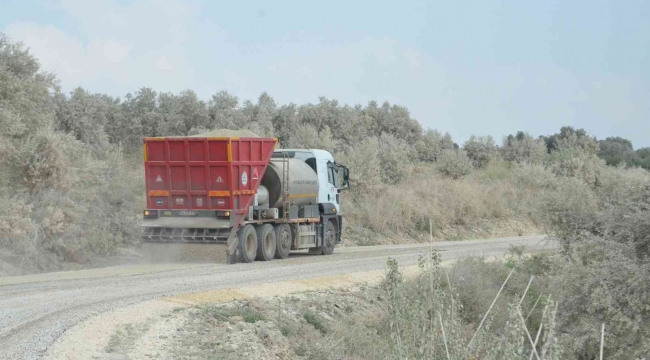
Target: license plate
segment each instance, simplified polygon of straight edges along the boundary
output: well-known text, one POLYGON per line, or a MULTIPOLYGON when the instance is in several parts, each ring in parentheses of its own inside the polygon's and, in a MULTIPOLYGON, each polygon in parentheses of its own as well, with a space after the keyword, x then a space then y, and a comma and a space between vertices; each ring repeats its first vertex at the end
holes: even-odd
POLYGON ((197 212, 195 211, 179 211, 178 214, 180 216, 196 216, 197 214, 197 212))

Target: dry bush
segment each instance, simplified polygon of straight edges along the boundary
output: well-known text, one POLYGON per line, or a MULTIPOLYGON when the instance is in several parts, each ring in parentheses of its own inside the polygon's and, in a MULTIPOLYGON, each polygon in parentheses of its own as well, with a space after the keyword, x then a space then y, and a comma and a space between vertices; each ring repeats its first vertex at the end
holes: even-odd
POLYGON ((579 147, 563 147, 551 154, 549 161, 549 166, 555 175, 576 178, 590 185, 596 185, 599 179, 600 174, 606 168, 605 161, 579 147))
MULTIPOLYGON (((510 270, 502 264, 489 264, 475 260, 468 260, 455 267, 464 274, 459 277, 447 277, 447 271, 439 267, 439 255, 433 253, 431 259, 420 258, 421 271, 413 281, 406 281, 401 274, 395 260, 389 260, 387 273, 382 286, 386 293, 388 304, 386 320, 391 353, 386 358, 441 359, 528 359, 532 351, 532 347, 526 335, 526 330, 534 334, 541 324, 544 328, 543 335, 535 348, 541 359, 559 359, 562 354, 556 336, 554 301, 544 301, 540 308, 546 311, 535 311, 527 321, 519 313, 526 314, 531 311, 530 300, 519 306, 519 297, 523 295, 530 277, 526 271, 510 270), (473 307, 476 297, 485 301, 473 307), (500 305, 493 307, 489 306, 494 300, 500 305), (471 269, 467 271, 464 265, 470 265, 471 269), (502 287, 507 290, 500 293, 502 287)), ((533 283, 524 299, 534 299, 544 287, 533 283)))
POLYGON ((289 142, 285 146, 288 148, 321 149, 332 151, 337 146, 335 141, 333 140, 330 128, 326 126, 319 132, 312 124, 303 123, 294 128, 289 142))
POLYGON ((24 177, 26 191, 18 192, 14 189, 0 193, 0 203, 11 204, 1 208, 10 212, 0 220, 0 246, 2 254, 0 261, 11 265, 4 271, 8 274, 24 272, 49 271, 59 269, 66 263, 83 263, 93 256, 110 254, 123 247, 132 245, 139 240, 139 215, 142 204, 143 182, 141 171, 123 158, 119 149, 112 149, 99 158, 77 141, 60 134, 42 134, 26 142, 24 147, 28 149, 35 147, 43 151, 25 152, 27 159, 38 158, 39 154, 47 154, 46 161, 27 162, 28 166, 16 169, 15 173, 24 177))
POLYGON ((412 150, 404 141, 400 140, 389 134, 382 134, 379 140, 379 159, 381 166, 381 178, 383 183, 388 184, 395 184, 399 183, 408 177, 408 173, 410 165, 410 158, 412 154, 412 150))
MULTIPOLYGON (((54 77, 39 70, 39 64, 20 43, 12 43, 0 33, 0 174, 0 275, 61 269, 67 263, 83 263, 91 256, 109 254, 137 240, 138 228, 137 224, 143 197, 141 162, 136 165, 125 160, 119 147, 108 143, 104 126, 119 120, 125 125, 136 122, 114 117, 114 111, 121 109, 113 99, 99 95, 92 95, 80 89, 76 90, 69 101, 58 91, 54 77)), ((126 125, 123 130, 137 137, 139 133, 126 125)))
POLYGON ((543 164, 546 160, 547 156, 547 150, 546 143, 541 139, 536 139, 528 133, 519 132, 516 136, 509 135, 508 137, 504 137, 502 146, 499 150, 503 159, 509 161, 520 163, 543 164))
POLYGON ((441 173, 454 179, 459 179, 471 173, 472 169, 472 163, 471 161, 463 150, 453 150, 443 150, 437 161, 437 168, 441 173))
POLYGON ((355 193, 366 194, 372 191, 382 184, 397 184, 409 177, 411 165, 410 159, 413 154, 412 150, 405 142, 394 137, 388 134, 383 134, 380 138, 374 137, 368 137, 361 142, 349 148, 343 153, 339 153, 335 155, 336 161, 346 165, 350 168, 350 181, 355 193))
POLYGON ((428 166, 416 166, 408 179, 397 185, 379 185, 372 190, 354 191, 344 198, 343 209, 347 218, 345 238, 358 244, 376 244, 380 242, 403 242, 409 239, 421 239, 429 234, 429 219, 433 221, 433 233, 436 238, 451 239, 521 235, 537 232, 544 224, 545 218, 539 209, 542 203, 541 195, 555 193, 556 177, 540 166, 521 166, 511 167, 506 163, 490 163, 485 170, 478 171, 463 179, 456 180, 440 176, 428 166))
MULTIPOLYGON (((19 273, 25 268, 32 271, 37 270, 39 264, 32 264, 30 259, 39 259, 38 255, 40 254, 39 241, 42 236, 40 230, 32 220, 32 215, 33 205, 29 204, 26 197, 17 195, 12 197, 0 196, 0 276, 15 274, 19 273)), ((51 259, 43 259, 46 261, 51 259)))
POLYGON ((440 131, 428 129, 424 134, 421 140, 414 145, 420 161, 431 162, 435 162, 443 150, 454 149, 454 144, 449 133, 443 135, 440 131))
POLYGON ((571 260, 558 269, 560 273, 557 292, 561 294, 559 326, 567 336, 562 346, 577 359, 592 359, 598 357, 600 342, 600 326, 604 323, 606 328, 605 355, 607 359, 638 359, 650 353, 650 312, 649 308, 650 290, 650 264, 646 261, 638 259, 635 244, 614 242, 609 239, 596 236, 588 236, 579 245, 572 247, 571 260))
POLYGON ((606 327, 605 357, 616 359, 640 358, 650 351, 650 328, 642 324, 650 323, 650 288, 647 282, 650 272, 648 251, 650 240, 650 176, 647 172, 635 169, 602 168, 595 186, 578 179, 565 179, 557 195, 546 198, 545 211, 549 217, 549 232, 560 245, 567 260, 558 270, 556 293, 560 295, 560 329, 568 336, 565 346, 575 358, 592 359, 599 351, 600 324, 605 323, 606 327))
POLYGON ((355 146, 349 149, 344 153, 337 155, 337 162, 347 165, 350 169, 350 182, 352 187, 356 193, 365 193, 375 188, 380 184, 381 172, 379 157, 380 151, 378 138, 370 137, 364 140, 355 146))
POLYGON ((70 185, 71 169, 74 162, 74 158, 80 150, 82 145, 72 137, 66 134, 43 131, 27 138, 19 146, 19 151, 16 157, 12 159, 16 179, 32 192, 50 188, 65 188, 70 185))

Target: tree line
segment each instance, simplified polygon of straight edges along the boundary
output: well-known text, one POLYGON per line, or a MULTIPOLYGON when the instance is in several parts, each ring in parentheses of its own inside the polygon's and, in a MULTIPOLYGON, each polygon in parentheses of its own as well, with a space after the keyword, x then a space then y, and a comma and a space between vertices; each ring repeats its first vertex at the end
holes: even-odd
POLYGON ((68 95, 58 92, 54 96, 55 115, 54 120, 55 129, 70 134, 86 144, 101 146, 108 144, 120 145, 129 151, 140 148, 143 137, 196 135, 216 128, 247 129, 261 136, 276 136, 284 147, 318 147, 337 152, 346 152, 369 137, 382 138, 408 149, 405 160, 435 162, 443 151, 462 148, 478 166, 484 165, 493 153, 499 153, 505 160, 540 162, 546 155, 558 150, 563 140, 574 138, 584 149, 595 153, 609 165, 623 164, 650 169, 650 148, 634 149, 631 141, 620 137, 611 137, 601 140, 589 135, 586 130, 563 126, 557 134, 535 137, 521 131, 505 137, 499 147, 492 137, 472 137, 461 146, 454 142, 450 134, 430 129, 423 130, 419 122, 412 118, 406 107, 385 102, 381 104, 372 100, 366 105, 342 105, 336 100, 320 97, 318 103, 298 105, 294 104, 278 105, 272 97, 264 91, 255 102, 248 100, 243 101, 226 91, 219 91, 207 101, 202 100, 190 89, 177 94, 157 92, 149 88, 143 88, 121 99, 103 94, 95 94, 78 87, 68 95))

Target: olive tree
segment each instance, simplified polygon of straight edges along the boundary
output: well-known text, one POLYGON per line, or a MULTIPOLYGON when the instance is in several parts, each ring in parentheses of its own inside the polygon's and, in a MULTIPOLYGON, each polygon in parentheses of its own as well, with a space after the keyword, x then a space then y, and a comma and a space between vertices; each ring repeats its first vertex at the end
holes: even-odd
POLYGON ((467 155, 476 168, 483 168, 497 153, 497 149, 494 140, 491 136, 476 136, 472 135, 469 140, 466 141, 463 147, 467 155))

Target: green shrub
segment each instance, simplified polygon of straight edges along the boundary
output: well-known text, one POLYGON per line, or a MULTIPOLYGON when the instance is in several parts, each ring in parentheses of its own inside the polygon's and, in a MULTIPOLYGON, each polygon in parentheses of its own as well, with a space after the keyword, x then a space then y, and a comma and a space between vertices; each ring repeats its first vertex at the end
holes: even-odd
POLYGON ((476 136, 472 135, 469 140, 466 141, 463 147, 467 155, 476 168, 482 168, 486 166, 489 161, 497 155, 497 148, 493 138, 490 136, 476 136))
POLYGON ((323 319, 312 311, 308 310, 307 310, 303 312, 302 316, 308 324, 312 325, 312 326, 323 334, 327 334, 328 333, 328 329, 323 319))
POLYGON ((500 149, 501 155, 504 160, 520 163, 542 164, 546 161, 547 155, 547 150, 546 143, 541 139, 536 139, 528 133, 518 132, 515 136, 511 135, 504 137, 502 146, 500 149))
POLYGON ((250 323, 254 323, 258 321, 266 321, 266 318, 264 314, 260 312, 254 310, 250 308, 243 308, 240 313, 245 322, 250 323))

